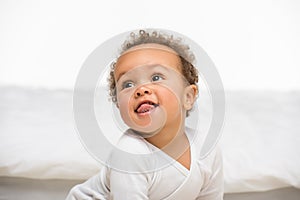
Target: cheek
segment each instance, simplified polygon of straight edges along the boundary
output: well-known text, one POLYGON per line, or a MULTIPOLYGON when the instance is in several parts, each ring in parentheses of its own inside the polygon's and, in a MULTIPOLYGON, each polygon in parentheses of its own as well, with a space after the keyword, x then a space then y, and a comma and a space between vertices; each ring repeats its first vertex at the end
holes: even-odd
POLYGON ((171 101, 173 101, 180 102, 180 101, 182 97, 183 92, 182 87, 179 86, 179 83, 176 84, 175 85, 173 81, 172 84, 166 84, 160 87, 157 91, 159 92, 159 96, 168 102, 171 103, 171 101))
POLYGON ((118 105, 121 116, 124 121, 127 121, 129 117, 129 108, 131 108, 130 94, 126 94, 121 92, 118 96, 117 99, 118 97, 118 105))
POLYGON ((181 112, 181 108, 182 106, 180 92, 179 93, 178 89, 172 89, 168 88, 164 87, 166 88, 160 90, 159 94, 161 103, 164 108, 169 114, 170 115, 176 115, 180 113, 181 112))

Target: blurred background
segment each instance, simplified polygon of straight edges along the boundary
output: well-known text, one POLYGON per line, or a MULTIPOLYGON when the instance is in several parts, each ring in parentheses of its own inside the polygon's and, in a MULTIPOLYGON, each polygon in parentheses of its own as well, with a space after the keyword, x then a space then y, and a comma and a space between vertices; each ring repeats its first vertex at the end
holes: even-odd
POLYGON ((265 0, 243 1, 233 0, 223 1, 219 0, 205 1, 156 1, 146 2, 133 0, 123 1, 119 0, 105 1, 40 1, 36 0, 22 1, 15 0, 13 1, 1 1, 0 8, 0 84, 5 85, 13 85, 25 87, 61 88, 72 89, 74 84, 77 73, 87 56, 99 45, 104 41, 120 33, 141 28, 160 28, 173 30, 189 37, 196 42, 205 50, 215 63, 223 80, 225 89, 258 89, 291 90, 300 88, 300 60, 299 56, 300 46, 300 14, 299 10, 300 2, 293 0, 265 0))
POLYGON ((60 197, 66 194, 71 185, 86 179, 98 171, 100 165, 85 151, 75 131, 72 109, 72 93, 77 75, 82 65, 91 52, 103 42, 120 33, 142 28, 157 28, 168 29, 183 34, 198 43, 207 53, 216 65, 224 85, 226 97, 226 118, 220 143, 223 151, 224 160, 225 192, 231 193, 264 191, 287 187, 300 187, 300 135, 300 9, 300 2, 296 0, 262 0, 242 1, 238 0, 184 1, 165 0, 139 1, 135 0, 85 1, 67 0, 63 1, 15 0, 1 0, 0 6, 0 195, 6 194, 6 199, 17 199, 12 182, 16 185, 15 189, 22 187, 28 182, 19 182, 19 178, 31 179, 31 183, 38 179, 48 180, 52 179, 75 180, 60 190, 60 197))

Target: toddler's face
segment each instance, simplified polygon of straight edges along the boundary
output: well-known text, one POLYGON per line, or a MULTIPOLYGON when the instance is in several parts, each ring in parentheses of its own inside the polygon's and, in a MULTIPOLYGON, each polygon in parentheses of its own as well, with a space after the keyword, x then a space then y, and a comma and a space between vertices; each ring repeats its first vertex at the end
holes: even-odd
POLYGON ((159 132, 162 128, 177 127, 184 119, 187 110, 191 109, 195 98, 196 89, 192 86, 188 86, 181 72, 181 60, 175 51, 168 47, 157 44, 143 44, 134 47, 125 52, 117 61, 115 69, 115 75, 118 105, 122 118, 129 127, 144 134, 145 137, 149 137, 159 132))

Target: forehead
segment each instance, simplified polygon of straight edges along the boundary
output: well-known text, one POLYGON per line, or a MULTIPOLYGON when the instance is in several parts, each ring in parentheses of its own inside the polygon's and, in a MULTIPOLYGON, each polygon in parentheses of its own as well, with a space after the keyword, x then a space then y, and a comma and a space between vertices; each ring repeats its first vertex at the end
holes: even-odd
POLYGON ((165 51, 169 51, 167 52, 173 53, 178 55, 178 53, 173 49, 165 45, 154 43, 145 43, 147 44, 142 44, 134 46, 125 51, 122 55, 126 55, 125 54, 136 50, 149 49, 155 49, 165 51))
POLYGON ((137 67, 149 65, 154 65, 152 66, 158 65, 171 68, 181 73, 181 61, 179 55, 171 48, 164 45, 149 43, 151 44, 143 44, 135 46, 126 51, 121 55, 117 61, 114 72, 115 74, 115 79, 118 80, 122 75, 131 70, 137 67))

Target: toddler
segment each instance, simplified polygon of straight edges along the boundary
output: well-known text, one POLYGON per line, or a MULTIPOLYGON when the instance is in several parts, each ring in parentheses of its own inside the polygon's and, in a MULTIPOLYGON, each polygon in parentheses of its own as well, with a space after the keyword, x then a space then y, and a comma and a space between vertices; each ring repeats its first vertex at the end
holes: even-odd
POLYGON ((141 30, 136 34, 131 32, 130 39, 125 42, 121 53, 117 60, 112 67, 109 78, 110 96, 118 108, 123 121, 130 128, 123 134, 117 146, 125 151, 132 153, 150 154, 157 151, 161 152, 173 162, 166 166, 153 171, 147 172, 141 169, 141 173, 133 173, 117 170, 107 166, 102 167, 99 173, 85 182, 72 188, 66 200, 85 199, 144 200, 148 199, 155 200, 168 199, 177 200, 194 200, 223 200, 223 184, 222 159, 218 149, 214 149, 207 157, 200 159, 200 150, 193 138, 199 133, 185 125, 185 121, 189 114, 197 97, 198 91, 197 85, 198 75, 196 68, 192 64, 194 57, 187 46, 182 44, 180 39, 154 31, 150 32, 141 30))

